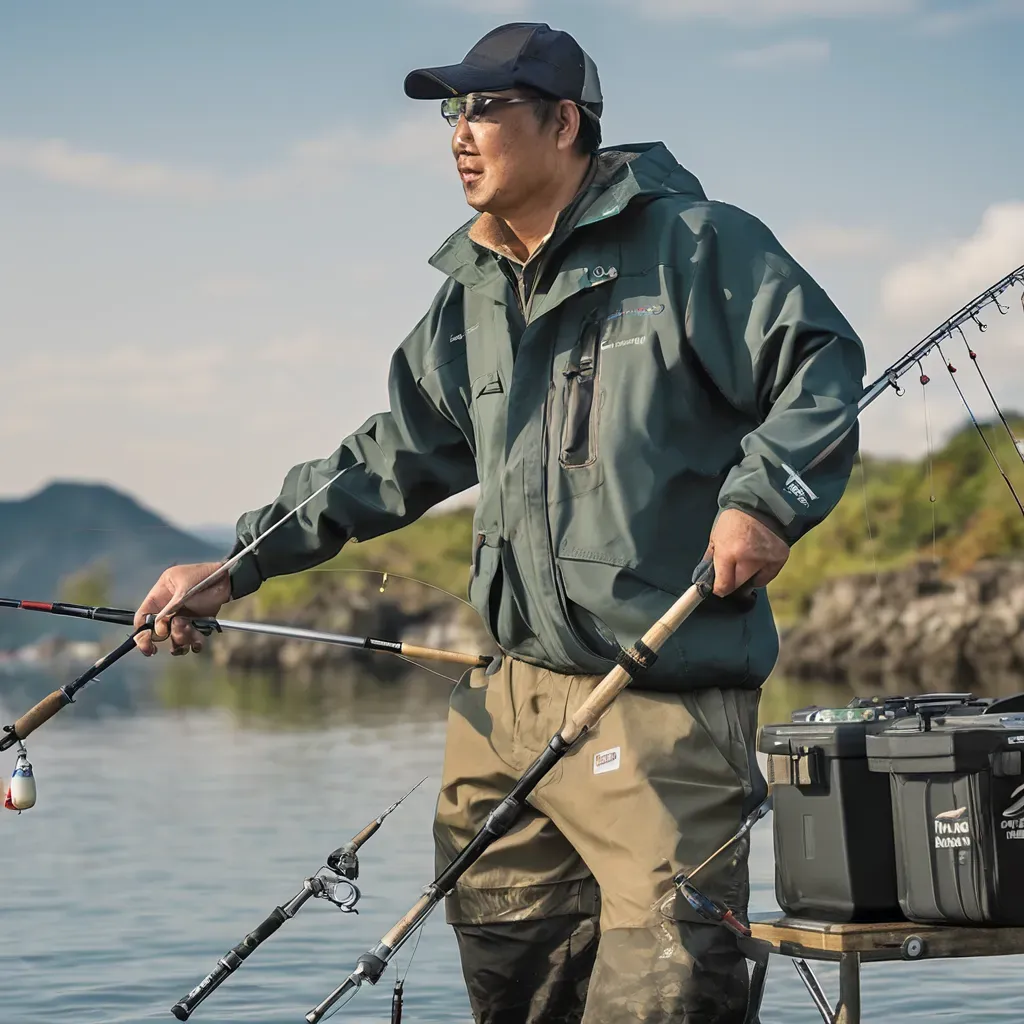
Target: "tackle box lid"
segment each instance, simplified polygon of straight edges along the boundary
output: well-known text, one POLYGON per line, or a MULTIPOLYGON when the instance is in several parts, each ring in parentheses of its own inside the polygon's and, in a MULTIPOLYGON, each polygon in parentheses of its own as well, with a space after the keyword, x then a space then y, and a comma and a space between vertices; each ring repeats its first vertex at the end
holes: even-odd
POLYGON ((902 696, 855 698, 845 707, 828 707, 813 705, 792 712, 790 723, 767 724, 762 727, 758 741, 758 751, 768 754, 797 756, 817 749, 829 758, 863 758, 867 755, 866 742, 868 735, 885 729, 895 721, 914 716, 923 710, 927 715, 946 714, 980 714, 992 704, 991 699, 974 697, 971 693, 933 693, 906 697, 902 696))
POLYGON ((1022 775, 1024 748, 1024 709, 1024 699, 1012 703, 994 702, 983 713, 943 715, 919 714, 892 721, 867 735, 865 742, 869 771, 909 774, 923 774, 935 772, 975 772, 992 768, 997 774, 1022 775))

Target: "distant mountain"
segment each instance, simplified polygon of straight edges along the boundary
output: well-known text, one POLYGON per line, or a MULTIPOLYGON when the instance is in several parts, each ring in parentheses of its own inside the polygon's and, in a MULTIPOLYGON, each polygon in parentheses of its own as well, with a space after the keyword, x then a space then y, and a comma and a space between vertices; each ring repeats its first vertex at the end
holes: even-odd
MULTIPOLYGON (((107 603, 134 608, 165 568, 174 563, 204 561, 224 557, 224 544, 211 544, 177 528, 124 493, 105 485, 57 481, 25 499, 0 501, 0 595, 33 600, 74 600, 74 594, 97 597, 82 603, 107 603)), ((0 649, 13 647, 49 633, 90 639, 98 636, 101 626, 15 610, 0 610, 0 649)))
POLYGON ((236 532, 234 524, 201 524, 188 527, 188 533, 206 542, 222 548, 222 556, 227 554, 234 545, 236 538, 236 532))

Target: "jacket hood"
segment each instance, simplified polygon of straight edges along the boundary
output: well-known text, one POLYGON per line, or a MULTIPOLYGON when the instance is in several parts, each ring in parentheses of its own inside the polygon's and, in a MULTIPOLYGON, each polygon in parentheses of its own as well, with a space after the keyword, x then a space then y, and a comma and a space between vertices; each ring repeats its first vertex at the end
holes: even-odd
MULTIPOLYGON (((707 197, 697 177, 681 165, 662 142, 618 145, 598 151, 596 173, 581 207, 574 228, 594 223, 619 214, 635 198, 674 195, 686 196, 696 202, 705 201, 707 197)), ((483 214, 477 214, 453 233, 429 260, 430 265, 450 276, 464 278, 468 266, 473 266, 483 274, 487 265, 493 266, 492 254, 473 243, 469 236, 470 230, 483 214)))

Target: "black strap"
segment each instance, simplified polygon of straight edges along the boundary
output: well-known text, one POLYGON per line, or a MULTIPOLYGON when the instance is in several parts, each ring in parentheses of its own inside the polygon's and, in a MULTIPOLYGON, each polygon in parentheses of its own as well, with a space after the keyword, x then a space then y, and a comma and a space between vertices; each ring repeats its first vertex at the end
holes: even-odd
POLYGON ((658 655, 641 640, 637 640, 629 649, 621 649, 615 662, 626 671, 632 679, 639 679, 646 675, 654 665, 658 655))

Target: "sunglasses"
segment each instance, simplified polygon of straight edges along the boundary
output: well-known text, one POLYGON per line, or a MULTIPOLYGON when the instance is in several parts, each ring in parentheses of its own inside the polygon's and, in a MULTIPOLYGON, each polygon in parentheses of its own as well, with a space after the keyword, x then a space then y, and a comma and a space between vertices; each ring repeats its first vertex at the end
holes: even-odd
POLYGON ((455 127, 463 115, 469 123, 481 121, 495 105, 509 105, 521 103, 533 103, 538 101, 538 97, 499 97, 476 93, 446 98, 441 101, 442 116, 450 126, 455 127))

